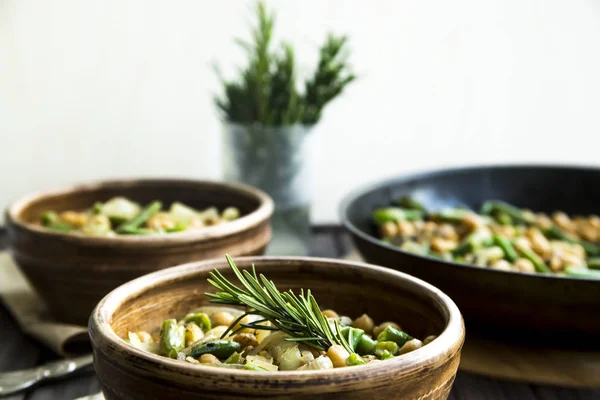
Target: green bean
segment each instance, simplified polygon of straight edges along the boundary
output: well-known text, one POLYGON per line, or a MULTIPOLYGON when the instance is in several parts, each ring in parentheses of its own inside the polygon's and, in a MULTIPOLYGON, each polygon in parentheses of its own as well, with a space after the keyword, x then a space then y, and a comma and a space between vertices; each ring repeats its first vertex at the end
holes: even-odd
POLYGON ((429 250, 429 244, 427 243, 421 244, 408 240, 401 244, 400 247, 401 249, 412 253, 424 255, 428 254, 429 250))
POLYGON ((531 261, 537 273, 550 273, 551 271, 541 258, 535 253, 531 249, 523 247, 518 247, 517 245, 516 249, 519 254, 523 257, 531 261))
POLYGON ((99 202, 96 202, 92 207, 91 212, 92 210, 92 214, 96 215, 101 213, 103 208, 103 203, 99 202))
POLYGON ((53 230, 65 232, 68 232, 74 229, 70 225, 61 221, 58 214, 52 211, 48 211, 43 213, 41 217, 42 226, 43 225, 53 230))
POLYGON ((341 329, 341 333, 344 337, 350 346, 353 351, 355 351, 357 346, 360 342, 364 334, 364 330, 355 328, 348 326, 346 326, 341 329))
POLYGON ((591 257, 593 258, 589 258, 587 261, 588 268, 595 269, 600 269, 600 257, 591 257))
POLYGON ((488 201, 483 204, 481 212, 483 214, 490 214, 495 211, 497 212, 501 212, 507 215, 516 222, 521 222, 530 225, 535 224, 535 219, 530 216, 525 214, 522 210, 516 207, 505 202, 499 201, 488 201))
POLYGON ((251 364, 245 364, 242 369, 247 370, 255 371, 260 372, 268 372, 268 370, 264 368, 251 364))
POLYGON ((580 267, 570 266, 565 269, 566 275, 574 277, 592 279, 596 279, 600 280, 600 271, 596 270, 591 270, 580 267))
POLYGON ((404 345, 408 341, 414 338, 402 331, 391 326, 387 326, 384 331, 379 334, 377 338, 377 342, 387 342, 389 341, 394 342, 400 347, 404 345))
POLYGON ((419 219, 423 217, 423 212, 416 210, 412 210, 395 207, 385 207, 376 209, 373 213, 373 220, 378 224, 382 224, 389 221, 395 222, 398 221, 410 221, 419 219))
POLYGON ((362 365, 367 363, 361 356, 355 353, 353 353, 345 361, 347 366, 351 366, 362 365))
POLYGON ((419 202, 412 197, 407 195, 408 196, 403 196, 398 200, 397 204, 403 208, 422 211, 424 213, 426 212, 426 208, 419 202))
POLYGON ((139 228, 143 224, 154 215, 159 212, 162 207, 161 202, 155 201, 150 203, 147 207, 140 211, 138 215, 129 221, 122 224, 117 228, 117 232, 121 233, 139 228))
POLYGON ((230 355, 224 362, 224 363, 229 364, 243 364, 243 360, 241 354, 236 351, 230 355))
POLYGON ((185 346, 185 327, 181 325, 178 325, 176 319, 169 319, 164 321, 161 327, 160 338, 160 351, 162 355, 176 359, 178 354, 185 346))
POLYGON ((186 323, 190 322, 194 322, 197 326, 201 328, 203 332, 206 332, 212 328, 210 319, 207 314, 203 313, 189 313, 183 318, 186 323))
POLYGON ((41 218, 41 222, 44 226, 48 226, 53 223, 58 222, 59 218, 58 214, 55 212, 51 211, 47 211, 42 214, 40 220, 41 218))
POLYGON ((574 244, 578 244, 583 247, 587 254, 595 256, 596 255, 600 255, 600 246, 593 243, 582 240, 575 239, 568 234, 556 226, 554 225, 548 229, 544 232, 548 237, 565 241, 574 244))
POLYGON ((463 221, 466 216, 474 214, 468 209, 446 208, 436 212, 430 214, 430 218, 438 220, 453 223, 459 223, 463 221))
POLYGON ((69 232, 73 230, 73 228, 69 225, 65 223, 59 221, 57 222, 52 223, 47 227, 53 230, 65 232, 69 232))
POLYGON ((215 356, 220 359, 226 359, 230 356, 235 352, 240 350, 241 346, 238 342, 227 340, 216 340, 199 346, 193 349, 189 354, 189 356, 196 358, 204 354, 211 354, 215 356))
POLYGON ((515 249, 512 245, 508 239, 500 235, 493 235, 492 237, 495 244, 503 250, 505 258, 510 262, 515 262, 518 257, 515 249))
POLYGON ((509 226, 507 225, 512 225, 512 219, 509 215, 504 212, 500 211, 498 211, 493 213, 493 217, 500 225, 504 225, 509 226))
POLYGON ((462 256, 470 252, 472 252, 482 247, 486 247, 493 244, 493 240, 487 233, 480 231, 475 231, 467 236, 460 245, 456 247, 451 253, 455 256, 462 256))
POLYGON ((376 341, 367 335, 363 334, 360 339, 360 340, 357 345, 355 351, 359 354, 363 355, 372 354, 377 343, 376 341))
POLYGON ((377 343, 374 349, 374 353, 378 358, 383 359, 393 356, 398 354, 400 346, 396 343, 392 341, 383 341, 377 343))

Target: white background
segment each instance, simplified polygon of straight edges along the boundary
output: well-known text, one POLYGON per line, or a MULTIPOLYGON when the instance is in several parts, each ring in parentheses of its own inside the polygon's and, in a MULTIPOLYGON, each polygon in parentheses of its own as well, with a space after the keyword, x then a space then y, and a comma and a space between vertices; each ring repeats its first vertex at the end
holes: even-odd
MULTIPOLYGON (((600 165, 600 2, 592 0, 456 0, 452 1, 346 0, 280 0, 267 2, 277 10, 276 38, 293 42, 303 71, 310 72, 327 31, 350 34, 355 68, 361 79, 328 108, 315 134, 319 145, 313 218, 316 222, 336 221, 338 202, 349 190, 375 179, 425 168, 490 162, 535 161, 600 165)), ((231 39, 247 36, 253 1, 182 1, 0 0, 0 207, 27 192, 94 178, 130 176, 174 176, 216 178, 220 177, 220 123, 210 96, 220 88, 210 65, 216 60, 229 71, 244 58, 231 39)))

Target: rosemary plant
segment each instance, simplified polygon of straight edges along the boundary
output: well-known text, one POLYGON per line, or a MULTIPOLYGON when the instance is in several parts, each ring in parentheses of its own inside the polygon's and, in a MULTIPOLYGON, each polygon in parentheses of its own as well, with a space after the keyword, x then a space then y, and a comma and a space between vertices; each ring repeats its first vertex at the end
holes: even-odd
POLYGON ((237 286, 228 280, 217 270, 211 272, 208 282, 219 291, 215 293, 205 293, 212 298, 213 303, 247 307, 249 310, 236 319, 221 337, 225 337, 246 315, 256 315, 262 318, 250 323, 242 323, 240 328, 232 332, 234 333, 244 328, 263 330, 280 330, 291 336, 285 340, 301 342, 307 345, 320 350, 326 350, 332 345, 337 344, 345 348, 350 354, 354 352, 342 334, 337 320, 332 325, 321 311, 314 297, 308 289, 305 295, 302 289, 299 295, 290 290, 286 292, 280 292, 272 281, 267 279, 263 274, 257 275, 253 264, 251 273, 245 270, 241 271, 227 254, 226 258, 230 267, 243 287, 237 286), (260 325, 269 320, 274 326, 260 325))
POLYGON ((295 55, 292 45, 284 43, 276 53, 270 50, 275 17, 267 11, 264 3, 259 2, 257 6, 258 25, 252 32, 252 43, 239 39, 235 41, 248 53, 248 65, 241 70, 239 80, 227 81, 217 72, 224 86, 224 96, 215 98, 216 105, 227 121, 242 124, 259 123, 264 126, 282 126, 300 123, 309 125, 318 122, 325 106, 342 92, 346 86, 356 78, 351 72, 347 62, 346 37, 329 35, 321 48, 318 64, 313 76, 306 80, 303 93, 298 90, 295 55))

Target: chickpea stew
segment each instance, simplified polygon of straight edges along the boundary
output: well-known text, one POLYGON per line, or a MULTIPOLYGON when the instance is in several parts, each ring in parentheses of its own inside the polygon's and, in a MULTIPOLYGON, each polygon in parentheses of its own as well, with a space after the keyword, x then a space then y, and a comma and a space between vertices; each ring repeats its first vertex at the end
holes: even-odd
POLYGON ((405 196, 392 206, 374 209, 373 218, 382 240, 409 252, 439 258, 443 260, 499 270, 527 273, 551 273, 591 279, 600 279, 600 217, 596 215, 571 217, 559 210, 549 215, 518 208, 501 201, 488 201, 483 204, 479 213, 466 208, 447 208, 436 211, 429 211, 413 198, 405 196))
POLYGON ((240 211, 234 207, 229 207, 220 212, 217 208, 213 207, 200 211, 179 202, 174 202, 168 210, 163 210, 162 202, 154 201, 144 207, 137 203, 123 197, 115 197, 104 203, 98 202, 88 209, 83 211, 70 210, 59 213, 52 211, 45 211, 39 220, 42 225, 53 230, 65 232, 76 232, 91 235, 111 236, 118 235, 137 235, 158 234, 201 229, 205 227, 215 225, 234 220, 240 218, 240 211))
POLYGON ((206 295, 219 305, 199 308, 178 319, 167 319, 153 332, 129 332, 127 341, 135 347, 163 356, 198 365, 266 372, 302 370, 320 370, 360 365, 390 359, 416 350, 437 338, 433 335, 420 340, 409 335, 396 322, 388 321, 377 324, 366 313, 354 319, 343 316, 332 310, 321 310, 309 290, 296 294, 291 291, 279 292, 274 283, 252 268, 252 272, 239 270, 228 256, 228 261, 241 284, 241 288, 229 281, 215 269, 208 280, 219 292, 206 295), (244 310, 228 306, 245 306, 244 310))

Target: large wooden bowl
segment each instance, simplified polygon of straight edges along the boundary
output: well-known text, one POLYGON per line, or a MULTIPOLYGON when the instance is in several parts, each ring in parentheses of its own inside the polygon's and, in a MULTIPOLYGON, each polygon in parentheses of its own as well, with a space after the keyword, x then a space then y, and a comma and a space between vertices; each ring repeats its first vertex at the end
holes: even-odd
POLYGON ((453 383, 459 362, 464 333, 462 318, 456 305, 443 293, 431 285, 402 273, 366 264, 314 258, 270 257, 247 257, 234 260, 239 267, 246 268, 255 263, 257 272, 263 273, 275 282, 280 290, 310 288, 322 306, 354 317, 368 312, 376 321, 395 320, 406 330, 420 337, 434 333, 441 334, 437 339, 420 349, 394 359, 362 366, 320 371, 301 371, 266 373, 199 366, 158 356, 135 348, 121 339, 130 331, 156 329, 164 319, 183 316, 189 309, 209 303, 203 292, 215 290, 206 282, 209 271, 216 268, 232 279, 232 275, 224 259, 189 264, 157 272, 137 279, 118 288, 102 300, 90 318, 89 330, 93 348, 95 370, 107 400, 128 399, 245 399, 250 398, 311 399, 316 398, 363 399, 401 399, 405 400, 446 399, 453 383))
POLYGON ((43 299, 54 318, 63 322, 85 325, 93 308, 110 291, 125 282, 153 271, 188 262, 219 257, 227 253, 234 255, 261 255, 271 239, 270 217, 273 211, 273 202, 265 193, 247 186, 205 181, 162 179, 110 181, 72 187, 67 189, 32 195, 16 202, 7 209, 6 216, 11 251, 16 262, 43 299), (157 235, 105 237, 93 237, 82 234, 69 234, 49 230, 36 223, 45 210, 59 211, 88 208, 96 201, 105 201, 114 196, 123 196, 144 204, 154 200, 160 200, 167 205, 176 200, 200 209, 215 205, 220 208, 231 206, 238 207, 243 215, 240 219, 201 230, 157 235))
POLYGON ((546 274, 526 274, 465 265, 407 252, 379 240, 371 216, 374 208, 386 205, 404 195, 413 195, 430 209, 466 205, 476 210, 485 200, 498 199, 529 209, 548 212, 562 210, 570 214, 600 214, 600 169, 579 167, 531 166, 494 166, 443 170, 402 177, 373 184, 348 196, 340 207, 341 218, 364 259, 368 262, 406 272, 433 284, 448 294, 458 305, 463 312, 468 330, 505 341, 520 342, 529 345, 544 345, 587 348, 600 346, 597 339, 600 334, 600 281, 546 274))

